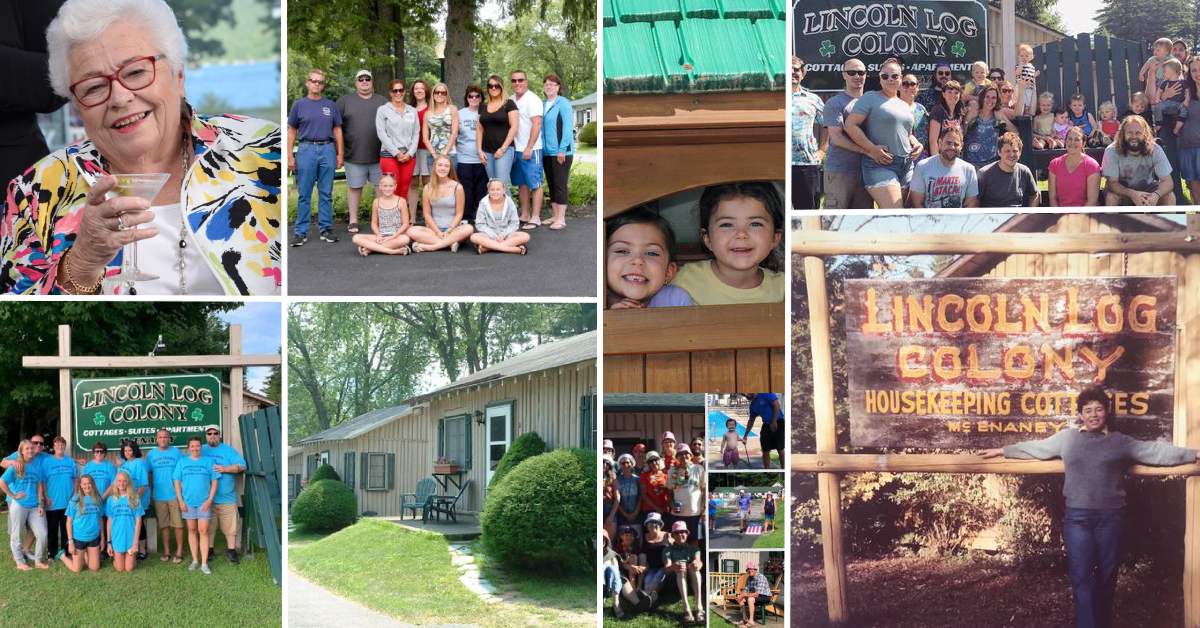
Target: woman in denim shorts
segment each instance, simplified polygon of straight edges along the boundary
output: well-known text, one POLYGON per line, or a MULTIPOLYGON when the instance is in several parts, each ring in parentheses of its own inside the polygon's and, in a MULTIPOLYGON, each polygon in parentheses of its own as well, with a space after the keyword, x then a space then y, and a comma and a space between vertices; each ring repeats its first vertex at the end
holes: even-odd
POLYGON ((901 65, 893 60, 884 63, 880 71, 881 89, 865 93, 855 104, 845 123, 845 132, 864 152, 868 158, 862 160, 863 185, 879 208, 898 208, 902 206, 913 171, 914 161, 924 148, 913 134, 913 115, 909 105, 898 97, 902 73, 901 65))

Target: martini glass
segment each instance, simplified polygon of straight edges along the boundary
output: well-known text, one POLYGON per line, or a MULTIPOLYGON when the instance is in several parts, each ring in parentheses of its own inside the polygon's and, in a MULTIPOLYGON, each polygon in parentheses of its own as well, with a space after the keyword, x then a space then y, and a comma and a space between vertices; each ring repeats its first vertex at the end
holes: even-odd
MULTIPOLYGON (((125 197, 143 198, 152 202, 170 177, 170 173, 133 173, 131 174, 116 174, 117 183, 113 190, 108 193, 108 198, 125 197)), ((123 246, 120 272, 116 275, 106 278, 105 283, 128 283, 158 279, 158 275, 148 273, 138 269, 137 240, 123 246)))

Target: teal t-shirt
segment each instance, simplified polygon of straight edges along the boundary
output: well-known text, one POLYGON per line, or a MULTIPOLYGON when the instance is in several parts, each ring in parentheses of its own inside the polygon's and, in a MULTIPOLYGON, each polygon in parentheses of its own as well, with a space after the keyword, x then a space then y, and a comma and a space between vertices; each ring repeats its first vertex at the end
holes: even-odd
MULTIPOLYGON (((28 464, 25 469, 23 476, 18 479, 15 466, 8 468, 0 478, 6 483, 13 494, 25 494, 15 501, 22 507, 28 509, 37 509, 38 499, 37 488, 38 484, 44 481, 37 464, 28 464)), ((14 501, 10 496, 5 500, 11 505, 14 501)))
POLYGON ((100 462, 90 461, 84 465, 82 475, 90 475, 93 479, 98 492, 102 495, 106 492, 111 483, 115 479, 116 469, 115 465, 107 459, 100 462))
POLYGON ((174 447, 169 447, 164 450, 156 448, 145 454, 152 473, 152 495, 154 501, 170 501, 176 498, 174 486, 174 470, 179 461, 183 457, 180 451, 174 447))
POLYGON ((187 505, 189 509, 198 509, 208 498, 213 480, 219 480, 221 474, 215 470, 212 458, 202 456, 196 460, 189 456, 185 456, 180 459, 173 472, 173 480, 180 482, 183 500, 187 505))
POLYGON ((72 535, 75 540, 86 542, 97 539, 100 534, 100 518, 102 514, 100 506, 95 498, 88 496, 84 497, 84 507, 80 510, 78 496, 76 495, 71 497, 67 506, 67 517, 71 520, 72 528, 72 535))
POLYGON ((45 479, 48 504, 47 510, 59 510, 67 508, 67 503, 74 491, 74 485, 78 469, 75 460, 69 456, 65 456, 61 459, 50 455, 41 465, 42 474, 45 479))
MULTIPOLYGON (((216 465, 238 465, 245 466, 247 461, 233 448, 224 442, 215 447, 204 446, 202 455, 212 458, 216 465)), ((237 502, 236 487, 236 474, 220 473, 217 492, 213 504, 231 504, 237 502)))
POLYGON ((135 542, 134 535, 136 521, 144 514, 144 502, 139 501, 136 507, 132 506, 129 497, 112 495, 107 500, 105 508, 105 514, 111 522, 111 543, 115 552, 119 553, 128 552, 135 542))
POLYGON ((140 489, 149 485, 149 468, 144 458, 135 458, 124 461, 117 471, 124 471, 129 474, 135 489, 140 489))
MULTIPOLYGON (((51 455, 45 452, 40 452, 34 458, 32 464, 40 466, 47 459, 52 457, 51 455)), ((4 459, 8 460, 17 460, 19 456, 19 452, 15 451, 9 455, 4 459)))

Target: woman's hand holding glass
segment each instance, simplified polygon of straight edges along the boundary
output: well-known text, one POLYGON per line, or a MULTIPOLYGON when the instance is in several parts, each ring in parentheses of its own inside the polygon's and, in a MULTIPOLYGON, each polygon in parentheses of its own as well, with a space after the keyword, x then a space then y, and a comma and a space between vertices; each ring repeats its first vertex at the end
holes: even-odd
POLYGON ((107 194, 115 188, 117 183, 116 177, 110 175, 101 179, 89 189, 85 206, 75 242, 71 249, 72 274, 79 279, 91 281, 98 280, 104 272, 105 265, 127 244, 157 236, 159 230, 153 226, 137 229, 133 227, 152 222, 154 218, 149 199, 134 197, 119 197, 107 198, 107 194))

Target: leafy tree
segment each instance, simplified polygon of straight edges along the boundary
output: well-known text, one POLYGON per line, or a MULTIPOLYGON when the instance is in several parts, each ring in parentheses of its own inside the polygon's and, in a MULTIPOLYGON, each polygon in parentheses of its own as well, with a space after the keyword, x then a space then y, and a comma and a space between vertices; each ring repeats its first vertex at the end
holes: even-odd
POLYGON ((1058 0, 1016 0, 1015 7, 1015 13, 1019 16, 1056 30, 1062 30, 1063 23, 1061 18, 1055 10, 1058 0))
POLYGON ((224 52, 224 48, 219 40, 206 36, 209 30, 219 23, 223 22, 231 26, 235 24, 234 13, 230 10, 231 0, 167 0, 167 4, 172 8, 188 43, 189 53, 193 60, 203 57, 220 57, 224 52))
POLYGON ((288 337, 289 395, 289 435, 294 439, 310 435, 378 407, 393 405, 415 394, 426 363, 413 357, 424 355, 425 340, 409 326, 383 315, 367 304, 343 303, 320 303, 316 304, 293 304, 289 311, 288 337))
POLYGON ((1155 39, 1162 37, 1193 36, 1197 29, 1197 21, 1196 6, 1193 0, 1162 0, 1158 2, 1148 3, 1141 0, 1104 0, 1103 6, 1097 13, 1097 20, 1100 25, 1115 37, 1145 44, 1148 49, 1155 39))
POLYGON ((281 379, 282 369, 279 366, 271 367, 271 371, 265 383, 263 395, 278 404, 282 399, 281 393, 282 377, 281 379))
POLYGON ((542 20, 534 10, 515 15, 514 19, 500 28, 481 30, 477 35, 478 46, 476 63, 478 70, 477 81, 490 74, 497 73, 506 77, 509 71, 519 69, 526 71, 533 91, 541 94, 543 77, 550 72, 558 74, 563 84, 562 94, 573 100, 596 91, 595 59, 596 49, 594 29, 572 33, 565 18, 552 13, 542 20))

